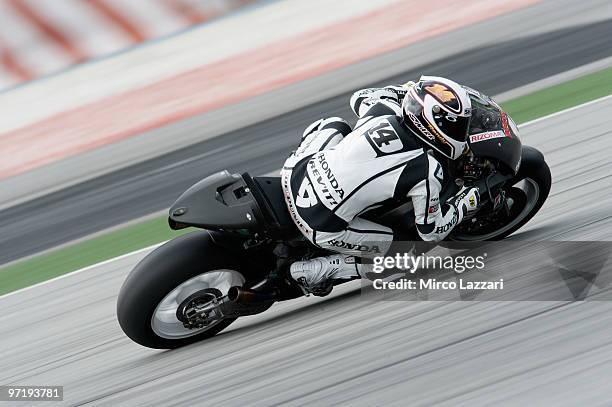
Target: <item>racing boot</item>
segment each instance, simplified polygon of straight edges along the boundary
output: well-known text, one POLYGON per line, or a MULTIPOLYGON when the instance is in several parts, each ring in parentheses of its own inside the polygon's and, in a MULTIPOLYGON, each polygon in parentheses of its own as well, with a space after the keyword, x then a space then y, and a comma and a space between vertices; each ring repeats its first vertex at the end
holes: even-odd
POLYGON ((354 256, 350 256, 338 254, 316 258, 304 261, 299 261, 291 264, 290 269, 291 276, 298 284, 306 296, 312 294, 316 296, 326 296, 332 291, 334 283, 338 280, 350 280, 360 278, 358 270, 358 265, 354 256))

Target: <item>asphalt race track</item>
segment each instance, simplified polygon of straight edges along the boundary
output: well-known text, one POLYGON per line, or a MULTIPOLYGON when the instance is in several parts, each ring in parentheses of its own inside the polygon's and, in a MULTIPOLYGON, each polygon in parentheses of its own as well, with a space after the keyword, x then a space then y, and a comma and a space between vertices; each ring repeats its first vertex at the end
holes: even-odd
MULTIPOLYGON (((64 384, 66 405, 264 405, 312 403, 318 405, 468 405, 610 405, 612 398, 609 374, 612 363, 612 303, 608 301, 571 302, 368 302, 360 297, 357 284, 337 287, 333 295, 324 299, 304 298, 275 306, 263 315, 244 318, 215 338, 175 351, 154 351, 137 346, 123 335, 115 319, 116 294, 128 270, 145 254, 139 253, 0 299, 1 384, 64 384)), ((529 240, 612 240, 612 195, 611 130, 612 96, 599 101, 521 128, 524 142, 543 150, 552 171, 554 182, 549 199, 538 215, 515 238, 529 240)), ((611 289, 603 294, 612 299, 611 289)))
MULTIPOLYGON (((606 300, 579 302, 372 302, 360 296, 358 282, 338 287, 326 298, 305 298, 275 305, 265 314, 243 318, 215 338, 174 351, 154 351, 132 343, 121 331, 115 318, 116 295, 128 271, 146 254, 144 250, 14 294, 0 296, 0 385, 64 385, 65 405, 158 405, 162 406, 227 405, 423 405, 611 405, 612 329, 612 289, 599 294, 606 300)), ((277 169, 307 123, 323 115, 349 116, 347 93, 128 167, 0 212, 0 264, 52 247, 166 208, 180 192, 203 176, 224 168, 264 173, 277 169)), ((537 216, 510 240, 612 241, 612 185, 611 138, 612 96, 521 127, 523 142, 543 150, 554 177, 550 198, 537 216)), ((420 66, 409 60, 402 74, 380 75, 374 84, 398 82, 427 71, 450 76, 494 95, 609 56, 612 49, 612 14, 606 1, 590 0, 591 9, 574 22, 569 0, 544 2, 559 6, 558 27, 486 47, 471 48, 470 29, 457 31, 457 55, 420 66)), ((205 125, 203 115, 156 130, 173 137, 205 125)), ((517 14, 517 23, 540 24, 534 7, 517 14)), ((399 60, 406 49, 365 62, 375 69, 391 59, 399 60)), ((506 277, 529 280, 534 277, 516 271, 506 277)))
MULTIPOLYGON (((183 149, 108 174, 4 210, 0 212, 0 265, 143 216, 167 208, 181 192, 204 176, 226 168, 235 171, 247 170, 255 174, 261 174, 279 168, 307 124, 323 116, 353 117, 348 108, 348 94, 343 94, 332 98, 183 149)), ((426 72, 449 76, 489 94, 494 95, 609 56, 612 48, 612 20, 605 19, 610 12, 606 2, 590 1, 594 4, 588 13, 589 22, 579 22, 551 31, 514 39, 491 46, 469 49, 474 34, 468 30, 459 30, 452 38, 457 41, 457 54, 422 66, 400 59, 404 49, 366 62, 375 70, 384 67, 390 58, 412 68, 392 77, 380 77, 376 84, 398 83, 426 72)), ((156 130, 171 138, 186 132, 192 132, 207 125, 200 116, 156 130)), ((535 8, 504 20, 518 24, 532 20, 535 25, 541 15, 533 15, 535 8)), ((567 6, 565 11, 560 6, 558 20, 571 19, 572 7, 567 6)), ((353 75, 350 66, 346 71, 346 77, 353 75)))

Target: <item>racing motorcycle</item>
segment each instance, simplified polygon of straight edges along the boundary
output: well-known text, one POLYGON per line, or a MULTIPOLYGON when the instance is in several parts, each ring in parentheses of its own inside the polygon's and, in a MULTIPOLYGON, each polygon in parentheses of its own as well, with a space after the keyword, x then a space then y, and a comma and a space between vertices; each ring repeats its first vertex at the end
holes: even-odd
MULTIPOLYGON (((202 229, 171 240, 148 254, 131 272, 120 290, 117 306, 118 321, 125 334, 139 344, 147 347, 165 349, 175 348, 214 336, 240 317, 265 312, 274 302, 288 300, 302 296, 303 292, 286 277, 288 267, 293 261, 330 254, 313 246, 303 237, 294 224, 287 209, 279 177, 252 177, 248 173, 236 174, 223 171, 204 178, 184 192, 169 210, 169 227, 175 230, 191 227, 202 229)), ((456 241, 501 240, 521 227, 537 213, 547 198, 551 185, 551 174, 542 154, 533 147, 523 146, 517 134, 504 135, 498 131, 484 131, 469 137, 469 153, 459 160, 446 163, 442 202, 457 193, 462 186, 478 185, 483 203, 477 213, 454 228, 448 239, 456 241)), ((401 228, 409 235, 414 232, 411 201, 394 201, 360 216, 383 224, 401 228)))

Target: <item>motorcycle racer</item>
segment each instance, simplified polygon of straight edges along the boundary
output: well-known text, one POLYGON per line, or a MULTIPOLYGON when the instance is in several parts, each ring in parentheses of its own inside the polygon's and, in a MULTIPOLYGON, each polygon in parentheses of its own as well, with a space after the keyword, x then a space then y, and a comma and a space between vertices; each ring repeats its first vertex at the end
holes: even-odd
POLYGON ((299 147, 286 161, 281 172, 282 184, 287 206, 293 220, 303 235, 318 247, 339 253, 333 255, 292 263, 289 273, 305 292, 317 295, 327 295, 333 287, 333 281, 360 278, 363 271, 358 257, 383 255, 389 251, 393 242, 403 238, 390 228, 360 217, 363 212, 406 197, 412 199, 417 233, 423 241, 436 242, 444 239, 463 218, 478 208, 479 194, 476 188, 465 189, 446 202, 440 202, 444 173, 436 154, 456 161, 467 149, 467 137, 472 111, 469 90, 449 79, 432 76, 422 76, 419 81, 398 86, 364 89, 353 94, 350 100, 351 108, 359 118, 353 130, 344 119, 335 117, 318 120, 305 129, 299 147))

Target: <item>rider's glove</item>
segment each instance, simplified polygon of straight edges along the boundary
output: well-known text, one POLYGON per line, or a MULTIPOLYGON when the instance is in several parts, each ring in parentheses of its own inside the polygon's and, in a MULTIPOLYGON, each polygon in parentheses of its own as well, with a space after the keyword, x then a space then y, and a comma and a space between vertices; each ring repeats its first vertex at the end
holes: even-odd
POLYGON ((479 208, 480 202, 480 196, 478 188, 474 187, 469 188, 465 188, 451 200, 453 204, 459 211, 462 215, 464 217, 471 215, 479 208))

